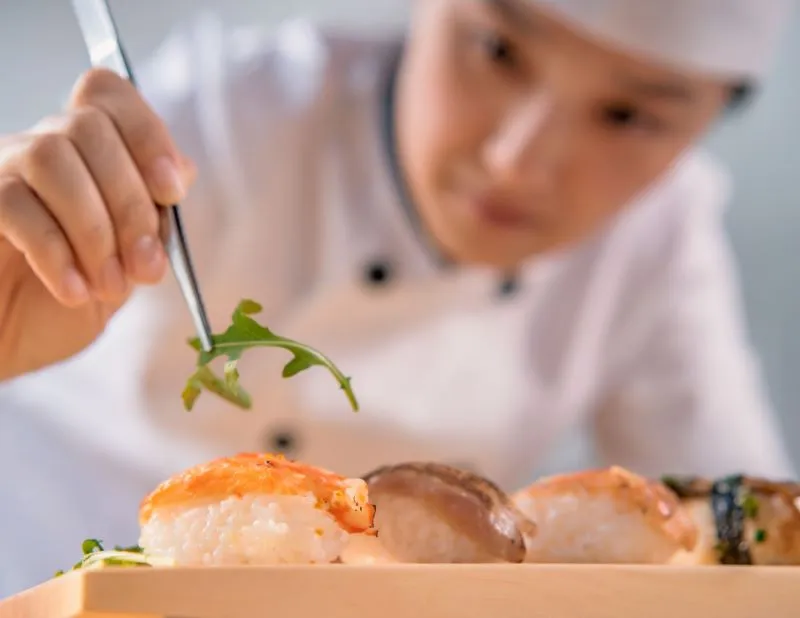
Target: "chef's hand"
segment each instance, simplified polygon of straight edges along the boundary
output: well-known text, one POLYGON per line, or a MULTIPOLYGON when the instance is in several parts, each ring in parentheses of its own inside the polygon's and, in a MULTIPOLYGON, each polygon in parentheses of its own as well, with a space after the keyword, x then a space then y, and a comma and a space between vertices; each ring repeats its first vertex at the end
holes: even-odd
POLYGON ((166 127, 129 82, 106 70, 91 70, 79 80, 64 114, 46 119, 24 133, 0 137, 0 381, 59 362, 81 351, 97 338, 114 312, 126 301, 134 285, 157 283, 167 271, 167 260, 158 236, 159 216, 155 203, 166 206, 181 200, 194 176, 194 165, 178 151, 166 127))

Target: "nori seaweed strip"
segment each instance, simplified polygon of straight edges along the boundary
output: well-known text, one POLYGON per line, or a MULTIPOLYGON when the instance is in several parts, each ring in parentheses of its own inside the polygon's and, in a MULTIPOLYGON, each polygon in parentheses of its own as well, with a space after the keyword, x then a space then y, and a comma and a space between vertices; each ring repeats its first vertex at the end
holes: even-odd
POLYGON ((737 475, 715 481, 711 489, 711 506, 715 522, 718 544, 720 564, 731 565, 752 565, 752 560, 747 542, 744 537, 744 527, 746 516, 742 498, 746 489, 743 485, 743 476, 737 475))

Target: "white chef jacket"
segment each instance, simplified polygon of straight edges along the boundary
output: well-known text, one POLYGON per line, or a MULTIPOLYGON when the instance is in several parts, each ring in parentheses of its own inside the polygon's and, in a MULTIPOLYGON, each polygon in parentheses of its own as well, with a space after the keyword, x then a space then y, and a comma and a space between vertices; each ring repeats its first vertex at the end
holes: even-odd
POLYGON ((205 16, 173 34, 140 79, 144 93, 170 126, 178 143, 199 165, 199 178, 184 206, 188 235, 213 326, 222 331, 240 298, 253 298, 265 305, 260 319, 275 331, 318 347, 350 375, 362 409, 355 414, 331 376, 319 367, 286 381, 280 374, 289 354, 276 348, 251 351, 240 362, 242 381, 254 399, 253 411, 240 410, 206 393, 192 413, 183 412, 180 393, 197 357, 185 342, 195 331, 174 280, 138 291, 95 345, 71 361, 0 385, 0 463, 7 472, 0 484, 0 595, 34 584, 77 559, 85 536, 125 545, 137 541, 136 511, 141 497, 169 474, 210 458, 240 451, 276 451, 353 476, 401 460, 435 460, 471 467, 509 489, 524 485, 561 437, 576 427, 590 427, 603 462, 628 466, 645 474, 678 473, 723 474, 738 471, 782 477, 791 473, 745 332, 733 264, 721 221, 729 186, 723 170, 701 150, 688 151, 675 167, 603 229, 575 247, 535 259, 521 269, 513 293, 501 294, 501 275, 489 268, 443 268, 418 236, 392 171, 385 129, 386 93, 401 37, 356 38, 326 31, 304 21, 290 22, 268 36, 249 31, 225 31, 213 17, 205 16))

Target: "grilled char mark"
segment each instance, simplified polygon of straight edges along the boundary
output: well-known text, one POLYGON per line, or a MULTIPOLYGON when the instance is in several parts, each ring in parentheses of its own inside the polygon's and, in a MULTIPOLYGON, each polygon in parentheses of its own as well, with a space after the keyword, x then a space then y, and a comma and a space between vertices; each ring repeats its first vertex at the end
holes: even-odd
MULTIPOLYGON (((691 476, 663 476, 661 482, 682 499, 709 497, 714 481, 704 478, 691 476)), ((793 481, 773 481, 757 477, 741 476, 743 486, 747 488, 751 493, 768 495, 781 494, 796 498, 800 497, 800 483, 793 481)))
POLYGON ((708 497, 711 493, 713 482, 707 480, 699 477, 677 476, 665 476, 661 478, 662 483, 677 495, 681 499, 697 498, 708 497))

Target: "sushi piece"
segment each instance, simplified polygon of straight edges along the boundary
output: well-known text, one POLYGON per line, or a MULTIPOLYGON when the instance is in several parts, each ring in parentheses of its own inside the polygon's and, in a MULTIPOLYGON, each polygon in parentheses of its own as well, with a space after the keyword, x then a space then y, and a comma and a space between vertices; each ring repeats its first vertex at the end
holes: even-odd
POLYGON ((139 515, 141 531, 139 544, 146 555, 170 559, 177 565, 249 565, 329 563, 337 561, 352 534, 370 533, 375 508, 368 503, 366 483, 360 479, 348 479, 325 470, 268 454, 241 454, 236 456, 218 459, 192 468, 165 481, 142 501, 139 515))
POLYGON ((511 496, 520 510, 538 525, 539 532, 536 537, 527 540, 527 562, 548 563, 657 564, 668 563, 679 550, 691 550, 697 541, 697 530, 693 521, 681 507, 678 497, 662 484, 642 477, 620 467, 612 467, 544 478, 511 496))
POLYGON ((777 566, 800 565, 800 486, 796 483, 783 483, 739 475, 713 480, 696 477, 667 477, 663 480, 682 500, 687 511, 694 519, 699 530, 699 540, 693 551, 676 556, 675 562, 681 564, 766 565, 777 566))
POLYGON ((519 512, 506 494, 491 482, 474 474, 441 464, 410 462, 382 467, 365 475, 370 497, 376 508, 375 527, 381 548, 377 562, 394 561, 410 563, 477 563, 498 562, 521 563, 525 556, 524 536, 536 537, 536 526, 519 512))

